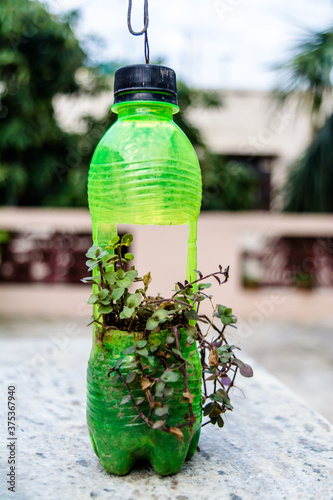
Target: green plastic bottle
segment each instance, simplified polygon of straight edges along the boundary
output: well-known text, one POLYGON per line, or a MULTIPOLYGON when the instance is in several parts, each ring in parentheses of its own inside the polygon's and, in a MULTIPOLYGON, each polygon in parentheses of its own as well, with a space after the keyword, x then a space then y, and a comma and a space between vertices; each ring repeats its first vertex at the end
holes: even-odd
MULTIPOLYGON (((189 140, 173 120, 173 114, 178 113, 175 72, 169 68, 155 65, 136 65, 120 68, 115 75, 115 102, 112 109, 118 116, 117 120, 105 134, 95 150, 89 171, 88 190, 89 207, 92 220, 94 245, 105 248, 117 233, 117 224, 184 225, 189 226, 187 273, 187 280, 195 280, 197 221, 200 209, 202 187, 200 167, 194 150, 189 140)), ((157 472, 163 475, 178 472, 186 458, 190 458, 195 451, 199 438, 201 422, 201 367, 196 347, 193 356, 193 372, 191 378, 191 390, 195 396, 194 406, 197 416, 193 435, 187 430, 181 443, 173 435, 149 428, 144 422, 130 423, 133 418, 131 404, 120 406, 120 388, 111 385, 107 375, 109 368, 133 339, 133 334, 121 332, 105 336, 102 344, 94 331, 93 345, 88 366, 88 383, 87 420, 93 446, 105 469, 117 475, 126 474, 137 460, 148 459, 157 472)), ((173 399, 177 400, 177 387, 173 399)), ((178 393, 183 388, 179 384, 178 393)))

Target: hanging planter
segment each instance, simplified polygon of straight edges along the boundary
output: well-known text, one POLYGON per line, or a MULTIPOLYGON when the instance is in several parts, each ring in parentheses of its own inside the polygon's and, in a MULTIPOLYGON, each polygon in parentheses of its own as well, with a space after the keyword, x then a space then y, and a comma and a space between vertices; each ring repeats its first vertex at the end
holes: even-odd
POLYGON ((220 305, 211 312, 220 319, 220 328, 204 315, 198 314, 199 302, 210 297, 203 292, 210 285, 204 281, 211 276, 221 284, 228 279, 228 268, 204 277, 196 268, 197 221, 200 209, 202 188, 200 168, 194 149, 185 135, 173 121, 173 114, 178 112, 176 78, 173 70, 164 66, 150 65, 147 35, 148 19, 147 0, 145 0, 145 29, 136 34, 145 34, 146 64, 120 68, 115 74, 113 111, 119 115, 117 121, 106 133, 95 150, 89 171, 88 188, 89 207, 92 220, 94 246, 87 253, 87 265, 94 275, 83 280, 93 284, 93 293, 89 300, 95 310, 91 321, 94 325, 93 344, 88 366, 88 382, 87 419, 92 445, 107 472, 119 475, 126 474, 138 460, 147 459, 160 475, 178 473, 185 459, 191 458, 197 448, 203 412, 209 422, 223 427, 223 414, 232 407, 228 396, 238 369, 244 376, 251 376, 252 370, 234 355, 235 346, 228 345, 224 335, 225 327, 236 322, 231 310, 220 305), (134 238, 130 235, 118 236, 118 224, 145 225, 184 225, 188 227, 188 241, 186 282, 177 282, 175 292, 168 299, 149 297, 150 272, 140 278, 132 263, 133 257, 128 248, 134 238), (215 334, 209 342, 199 328, 197 321, 205 321, 215 334))
MULTIPOLYGON (((167 336, 171 333, 164 331, 148 335, 148 340, 140 333, 131 333, 115 330, 103 333, 103 341, 96 344, 91 354, 88 367, 88 398, 87 415, 90 434, 94 449, 104 468, 109 472, 119 475, 126 474, 137 461, 144 459, 149 461, 157 472, 162 475, 172 474, 178 472, 186 459, 191 458, 198 446, 201 424, 201 365, 195 344, 186 347, 185 343, 186 335, 185 331, 180 331, 181 337, 179 344, 181 355, 184 359, 190 359, 191 364, 188 369, 188 397, 192 400, 191 407, 193 415, 185 419, 188 400, 183 401, 185 392, 184 382, 177 370, 164 369, 160 362, 161 358, 152 355, 151 348, 158 346, 160 356, 167 355, 165 349, 167 336), (114 374, 109 368, 113 366, 114 374), (179 429, 178 424, 185 426, 179 429)), ((171 366, 170 359, 164 356, 165 364, 171 366)))
POLYGON ((88 366, 88 384, 87 421, 93 447, 103 466, 109 472, 119 475, 126 474, 138 460, 148 460, 159 474, 166 475, 178 472, 186 459, 190 459, 196 450, 200 435, 202 412, 208 419, 203 425, 210 423, 224 427, 223 413, 232 409, 229 392, 234 385, 237 370, 245 377, 252 377, 252 369, 234 355, 236 347, 228 344, 224 332, 228 325, 234 326, 236 319, 231 309, 221 305, 212 308, 212 319, 199 313, 200 303, 212 298, 204 292, 211 285, 205 281, 213 277, 221 284, 227 281, 229 270, 220 268, 217 272, 204 276, 198 270, 196 279, 191 282, 177 283, 173 294, 170 298, 150 297, 148 290, 151 279, 150 272, 140 278, 134 266, 126 270, 133 257, 131 253, 125 253, 121 250, 132 242, 132 235, 125 235, 120 242, 117 236, 110 243, 108 251, 94 245, 87 253, 89 270, 94 271, 94 276, 85 278, 85 282, 93 283, 95 290, 88 302, 94 304, 95 312, 91 321, 94 325, 94 340, 88 366), (198 325, 202 321, 209 327, 205 336, 198 325), (214 334, 212 339, 207 339, 210 327, 214 334), (133 285, 139 286, 135 292, 129 292, 133 285), (213 322, 216 316, 220 321, 220 327, 213 322))

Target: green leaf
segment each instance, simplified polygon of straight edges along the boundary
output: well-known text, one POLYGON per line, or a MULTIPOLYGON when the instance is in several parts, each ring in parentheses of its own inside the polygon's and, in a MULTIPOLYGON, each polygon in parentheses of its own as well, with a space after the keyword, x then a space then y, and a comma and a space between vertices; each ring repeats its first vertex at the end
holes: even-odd
POLYGON ((122 237, 121 242, 121 244, 128 247, 129 246, 130 246, 133 241, 133 236, 130 234, 126 234, 122 237))
POLYGON ((159 429, 164 425, 164 421, 160 420, 158 421, 157 421, 153 424, 152 428, 155 429, 159 429))
POLYGON ((103 251, 99 254, 99 259, 104 259, 102 258, 109 255, 108 251, 105 250, 103 251))
POLYGON ((124 279, 117 279, 116 282, 117 286, 124 288, 128 288, 131 284, 131 282, 130 278, 126 277, 122 278, 124 279))
POLYGON ((102 289, 99 293, 98 296, 100 300, 101 298, 101 300, 107 297, 109 293, 110 292, 106 289, 102 289))
POLYGON ((155 390, 155 395, 158 397, 162 397, 163 394, 166 387, 166 385, 163 381, 159 381, 156 383, 155 390))
POLYGON ((211 283, 203 283, 198 285, 198 289, 200 290, 204 289, 209 288, 212 286, 211 283))
POLYGON ((179 374, 175 372, 170 370, 165 370, 161 377, 161 380, 167 383, 170 382, 174 382, 178 381, 179 377, 179 374))
POLYGON ((86 277, 80 280, 84 283, 98 283, 100 282, 100 278, 96 276, 89 276, 91 277, 86 277))
POLYGON ((224 426, 224 422, 222 417, 219 415, 217 418, 217 423, 220 428, 222 428, 224 426))
POLYGON ((98 264, 98 261, 91 259, 90 259, 86 261, 86 266, 89 267, 93 265, 94 265, 94 266, 98 264))
POLYGON ((116 279, 116 273, 113 271, 108 271, 108 272, 104 274, 104 278, 107 282, 111 284, 115 283, 116 279))
POLYGON ((158 321, 151 317, 151 318, 148 319, 146 326, 147 330, 153 330, 158 327, 159 323, 158 321))
POLYGON ((141 397, 136 400, 137 405, 138 405, 142 404, 145 400, 147 398, 143 397, 141 397))
POLYGON ((151 334, 149 334, 148 340, 151 345, 159 347, 162 341, 158 336, 153 333, 151 334))
POLYGON ((224 406, 230 410, 233 410, 233 406, 231 405, 229 400, 228 399, 229 403, 228 402, 224 402, 224 406))
POLYGON ((216 348, 217 353, 220 355, 221 355, 225 353, 226 350, 227 352, 229 348, 230 350, 230 346, 227 344, 225 344, 220 347, 216 348))
POLYGON ((96 294, 92 294, 89 298, 88 300, 88 304, 95 304, 98 300, 98 295, 96 294))
POLYGON ((222 323, 227 326, 228 325, 230 325, 232 321, 232 318, 231 318, 227 316, 221 315, 221 319, 220 317, 222 323))
POLYGON ((111 299, 116 301, 124 295, 125 289, 123 288, 117 288, 113 290, 111 295, 111 299))
POLYGON ((230 308, 226 308, 224 311, 224 315, 226 316, 230 316, 232 312, 232 309, 230 308))
POLYGON ((175 337, 170 335, 170 337, 169 335, 166 339, 166 343, 170 345, 174 343, 175 341, 175 337))
POLYGON ((117 235, 118 236, 115 236, 111 239, 110 243, 110 247, 111 245, 112 247, 118 243, 120 239, 121 238, 117 235))
POLYGON ((214 402, 211 402, 209 403, 204 407, 203 412, 204 416, 205 416, 209 415, 214 408, 214 402))
POLYGON ((117 360, 114 366, 114 368, 118 369, 124 362, 125 361, 121 358, 117 360))
POLYGON ((93 246, 89 248, 86 254, 86 257, 89 258, 95 258, 98 254, 99 256, 100 251, 101 251, 100 247, 96 246, 93 246))
POLYGON ((134 260, 134 255, 130 253, 125 253, 124 257, 126 257, 124 258, 131 261, 134 260))
POLYGON ((217 311, 220 316, 224 315, 224 312, 226 308, 227 310, 226 306, 220 305, 218 305, 217 310, 217 311))
POLYGON ((187 327, 186 331, 186 335, 192 337, 196 336, 196 334, 197 332, 195 327, 194 326, 191 326, 187 327))
POLYGON ((107 256, 104 260, 103 258, 103 264, 106 266, 111 263, 116 261, 120 258, 116 255, 109 255, 108 253, 108 258, 107 256))
POLYGON ((89 273, 91 271, 98 266, 98 262, 93 263, 95 264, 90 265, 90 267, 88 269, 89 273))
POLYGON ((108 314, 112 311, 112 307, 109 305, 99 305, 98 311, 100 312, 98 313, 104 314, 108 314))
POLYGON ((144 349, 138 349, 136 350, 137 354, 142 355, 140 356, 148 357, 149 355, 148 349, 146 348, 142 348, 144 349))
POLYGON ((188 337, 186 341, 186 347, 193 345, 196 341, 196 339, 192 337, 188 337))
POLYGON ((135 345, 136 349, 141 349, 147 345, 147 340, 140 340, 136 342, 135 345))
POLYGON ((168 315, 169 314, 167 310, 161 308, 157 310, 153 313, 152 318, 157 319, 159 321, 166 319, 168 315))
POLYGON ((171 396, 173 394, 174 390, 174 388, 172 387, 165 387, 164 392, 165 396, 171 396))
POLYGON ((127 348, 124 350, 124 354, 131 354, 135 353, 136 350, 134 345, 132 346, 131 346, 127 348))
POLYGON ((135 310, 135 308, 130 308, 126 306, 124 308, 119 315, 120 318, 123 319, 127 319, 131 318, 131 317, 135 310))
POLYGON ((101 300, 100 299, 100 304, 106 305, 110 304, 111 300, 111 297, 109 296, 108 295, 105 299, 101 300))
POLYGON ((239 368, 243 368, 245 365, 245 363, 239 359, 238 358, 234 358, 232 362, 232 363, 237 365, 239 368))
MULTIPOLYGON (((156 365, 156 357, 153 355, 148 355, 147 358, 147 360, 150 365, 150 366, 155 367, 156 365)), ((147 347, 150 354, 150 349, 148 345, 147 347)))
POLYGON ((199 320, 200 318, 196 311, 193 309, 185 311, 185 315, 187 319, 192 320, 199 320))
POLYGON ((163 407, 159 407, 155 409, 155 414, 160 417, 163 416, 168 413, 169 409, 168 405, 163 407))
POLYGON ((126 303, 128 307, 132 307, 136 308, 137 307, 141 304, 142 298, 141 294, 136 292, 136 293, 130 295, 127 300, 126 303))
MULTIPOLYGON (((224 403, 226 398, 227 398, 227 395, 226 391, 221 388, 219 389, 218 389, 216 393, 221 395, 224 399, 224 403)), ((230 401, 229 402, 230 404, 230 401)))
POLYGON ((123 279, 125 276, 125 271, 122 269, 118 269, 116 272, 116 278, 119 279, 123 279))
POLYGON ((175 348, 173 348, 172 351, 173 353, 179 356, 182 356, 181 352, 177 349, 175 348))
POLYGON ((138 273, 138 271, 134 269, 132 269, 126 272, 126 277, 127 277, 132 281, 137 277, 138 273))
POLYGON ((128 373, 126 377, 126 381, 128 384, 134 381, 137 376, 137 372, 135 371, 131 371, 133 372, 128 373))
POLYGON ((127 403, 131 400, 131 396, 129 395, 125 395, 122 399, 120 403, 120 405, 123 405, 127 403))
POLYGON ((223 403, 223 398, 220 394, 216 393, 209 395, 209 399, 211 399, 211 401, 217 401, 215 402, 223 403))

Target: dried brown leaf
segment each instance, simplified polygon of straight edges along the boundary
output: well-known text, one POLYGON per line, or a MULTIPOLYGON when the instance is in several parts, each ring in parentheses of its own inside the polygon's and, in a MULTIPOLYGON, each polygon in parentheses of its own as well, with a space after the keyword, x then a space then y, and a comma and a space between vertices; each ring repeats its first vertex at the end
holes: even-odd
POLYGON ((187 400, 192 404, 194 399, 194 395, 189 392, 191 391, 187 391, 183 393, 183 397, 187 400))
POLYGON ((184 436, 182 431, 179 428, 175 427, 170 427, 169 432, 175 436, 178 440, 183 441, 184 436))
POLYGON ((148 379, 149 378, 143 377, 141 381, 141 386, 143 391, 145 391, 151 387, 152 386, 152 382, 148 379))
POLYGON ((217 367, 219 364, 219 357, 215 348, 213 347, 210 351, 208 360, 211 367, 217 367))
POLYGON ((152 280, 151 275, 151 273, 149 272, 143 276, 143 282, 146 287, 148 287, 148 286, 152 280))

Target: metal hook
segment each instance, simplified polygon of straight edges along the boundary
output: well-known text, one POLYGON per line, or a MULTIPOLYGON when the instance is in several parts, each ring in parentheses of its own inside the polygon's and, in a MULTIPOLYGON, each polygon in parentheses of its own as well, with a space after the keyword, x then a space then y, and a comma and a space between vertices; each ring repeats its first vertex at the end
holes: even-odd
POLYGON ((131 24, 132 4, 132 0, 129 0, 128 7, 127 20, 128 28, 131 34, 135 36, 145 35, 144 48, 144 52, 145 56, 146 64, 149 64, 149 49, 148 36, 147 31, 149 23, 148 6, 148 0, 144 0, 144 28, 140 31, 134 31, 131 24))

